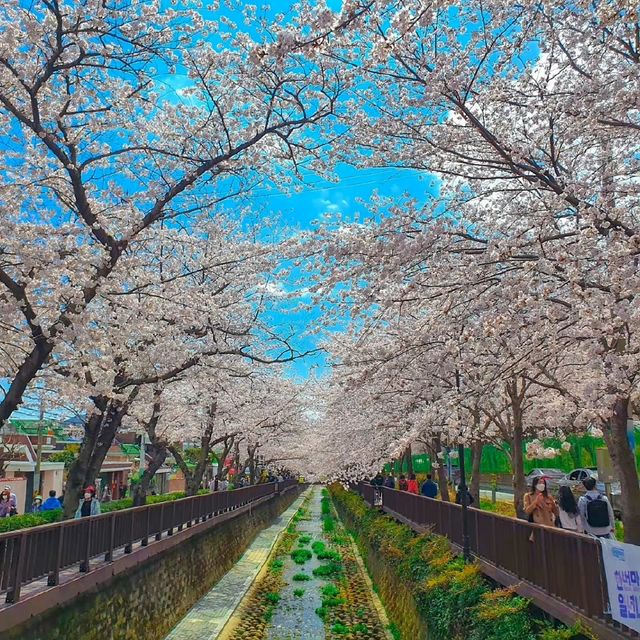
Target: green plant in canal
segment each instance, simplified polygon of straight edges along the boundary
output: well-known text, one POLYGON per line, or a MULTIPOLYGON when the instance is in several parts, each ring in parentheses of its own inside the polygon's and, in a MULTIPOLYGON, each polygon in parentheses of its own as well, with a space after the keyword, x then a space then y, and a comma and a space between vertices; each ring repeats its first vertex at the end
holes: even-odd
POLYGON ((324 607, 320 607, 316 609, 315 613, 324 621, 325 621, 328 614, 328 609, 324 607))
POLYGON ((300 573, 296 573, 292 578, 293 581, 300 582, 305 581, 309 581, 311 578, 308 574, 300 573))
POLYGON ((368 627, 365 624, 361 623, 357 623, 351 627, 351 633, 365 633, 365 635, 368 631, 368 627))
POLYGON ((273 572, 280 572, 284 569, 284 563, 281 559, 277 559, 272 562, 270 566, 270 570, 273 572))
POLYGON ((349 627, 341 623, 336 623, 331 627, 331 631, 336 634, 343 635, 349 634, 351 632, 350 631, 349 627))
POLYGON ((298 541, 299 545, 305 545, 310 543, 312 539, 313 538, 309 535, 304 534, 306 535, 301 535, 298 541))
POLYGON ((274 605, 278 604, 281 598, 280 594, 279 594, 275 592, 268 592, 264 595, 264 599, 269 603, 274 605))
POLYGON ((335 561, 330 561, 328 564, 319 566, 312 571, 313 575, 317 577, 332 577, 340 574, 343 570, 343 565, 335 561))
POLYGON ((296 564, 302 565, 312 558, 313 554, 309 549, 303 548, 298 548, 291 552, 290 556, 296 564))
POLYGON ((392 636, 394 640, 402 640, 402 637, 400 631, 395 623, 390 623, 388 627, 388 629, 392 636))
POLYGON ((323 519, 323 531, 328 534, 334 532, 335 528, 335 523, 334 519, 330 516, 325 516, 323 519))
POLYGON ((338 596, 340 592, 338 588, 333 584, 326 584, 321 590, 322 595, 324 596, 333 597, 338 596))
POLYGON ((331 514, 331 510, 330 499, 327 497, 323 497, 321 501, 321 511, 322 515, 329 515, 331 514))
POLYGON ((295 590, 294 588, 293 595, 296 597, 301 597, 304 595, 305 591, 304 589, 300 588, 296 588, 295 590))
POLYGON ((325 550, 326 546, 324 542, 322 541, 314 541, 311 547, 314 553, 319 553, 325 550))

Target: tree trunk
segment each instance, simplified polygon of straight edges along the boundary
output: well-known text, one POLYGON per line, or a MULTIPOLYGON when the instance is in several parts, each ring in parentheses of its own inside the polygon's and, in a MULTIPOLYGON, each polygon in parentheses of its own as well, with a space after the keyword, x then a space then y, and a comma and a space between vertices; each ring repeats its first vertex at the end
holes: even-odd
POLYGON ((133 502, 134 506, 141 506, 146 504, 146 500, 152 480, 158 470, 164 463, 167 457, 168 453, 166 446, 162 443, 151 443, 147 450, 151 458, 146 465, 143 473, 138 484, 134 488, 133 502))
POLYGON ((72 518, 78 506, 84 481, 90 464, 94 449, 98 440, 101 426, 108 402, 104 396, 100 396, 93 399, 96 410, 90 415, 85 425, 85 431, 78 455, 70 467, 64 491, 64 518, 72 518))
POLYGON ((414 473, 413 467, 412 454, 412 447, 410 443, 406 448, 404 456, 407 464, 407 477, 414 473))
POLYGON ((627 421, 629 417, 628 404, 628 398, 618 397, 614 406, 613 416, 603 430, 604 436, 614 469, 621 485, 621 505, 623 514, 624 532, 624 542, 640 545, 640 489, 636 467, 635 455, 630 446, 627 437, 627 421))
POLYGON ((471 494, 477 502, 478 506, 480 501, 480 475, 482 452, 484 446, 482 442, 475 442, 472 447, 472 458, 471 481, 470 490, 471 494))
POLYGON ((511 458, 513 474, 512 480, 514 492, 514 506, 517 517, 525 519, 527 517, 524 511, 524 496, 527 490, 524 472, 523 441, 522 424, 518 416, 514 421, 513 433, 511 443, 511 458))
POLYGON ((442 500, 448 502, 450 501, 449 490, 447 475, 445 466, 440 462, 437 454, 442 451, 442 447, 440 438, 434 438, 433 445, 434 458, 435 458, 438 464, 437 475, 440 494, 442 500))

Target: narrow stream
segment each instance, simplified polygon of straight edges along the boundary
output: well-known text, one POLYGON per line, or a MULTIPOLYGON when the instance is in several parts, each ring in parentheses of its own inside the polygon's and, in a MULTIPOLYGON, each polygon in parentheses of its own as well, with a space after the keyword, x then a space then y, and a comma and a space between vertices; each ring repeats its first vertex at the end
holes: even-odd
POLYGON ((327 495, 317 487, 309 493, 277 543, 264 571, 259 575, 224 630, 218 637, 223 640, 391 640, 386 615, 366 576, 356 548, 334 512, 327 495))

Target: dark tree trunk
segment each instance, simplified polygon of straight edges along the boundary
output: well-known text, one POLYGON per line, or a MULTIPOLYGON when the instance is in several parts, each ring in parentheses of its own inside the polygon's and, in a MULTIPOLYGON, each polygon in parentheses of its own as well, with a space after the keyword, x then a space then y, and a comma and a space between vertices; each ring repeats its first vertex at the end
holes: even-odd
POLYGON ((438 455, 442 450, 442 446, 440 438, 435 438, 433 442, 433 456, 438 465, 437 476, 440 494, 442 500, 448 502, 450 501, 449 490, 447 475, 445 466, 439 461, 438 455))
POLYGON ((621 503, 624 527, 624 541, 633 544, 640 545, 640 489, 636 467, 635 455, 630 446, 627 437, 627 420, 629 419, 628 398, 618 397, 615 404, 613 416, 605 427, 603 432, 613 466, 621 486, 621 503))
POLYGON ((146 498, 148 494, 151 483, 156 473, 163 465, 168 455, 167 447, 163 443, 151 444, 147 450, 150 457, 141 476, 140 481, 134 488, 133 502, 134 506, 141 506, 146 504, 146 498))
POLYGON ((138 388, 134 388, 125 401, 115 402, 102 396, 93 399, 96 410, 90 417, 85 427, 85 432, 78 456, 72 465, 70 469, 65 487, 64 510, 64 517, 69 518, 73 516, 77 508, 84 487, 94 485, 106 456, 125 415, 138 392, 138 388))
POLYGON ((470 491, 479 506, 480 498, 480 486, 481 464, 483 446, 484 446, 482 442, 475 442, 472 447, 472 462, 470 491))
POLYGON ((414 473, 413 467, 412 454, 412 447, 410 443, 405 450, 404 457, 406 461, 407 467, 407 476, 414 473))
POLYGON ((78 506, 84 483, 94 450, 99 438, 100 431, 104 416, 107 410, 108 400, 103 396, 93 398, 95 410, 89 417, 85 425, 85 431, 78 455, 70 467, 64 491, 64 518, 72 518, 78 506))
POLYGON ((511 458, 513 473, 514 506, 518 518, 523 518, 527 517, 524 511, 524 496, 527 490, 524 471, 523 441, 522 422, 518 419, 514 421, 514 425, 511 446, 511 458))

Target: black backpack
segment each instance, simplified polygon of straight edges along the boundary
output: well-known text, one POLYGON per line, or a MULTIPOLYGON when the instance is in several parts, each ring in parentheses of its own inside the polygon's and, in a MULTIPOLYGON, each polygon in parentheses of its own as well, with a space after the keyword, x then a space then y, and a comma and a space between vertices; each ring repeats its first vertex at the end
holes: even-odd
POLYGON ((586 513, 587 517, 587 521, 590 526, 596 528, 602 528, 610 526, 610 520, 609 516, 608 503, 600 497, 594 498, 586 495, 587 503, 586 513))

